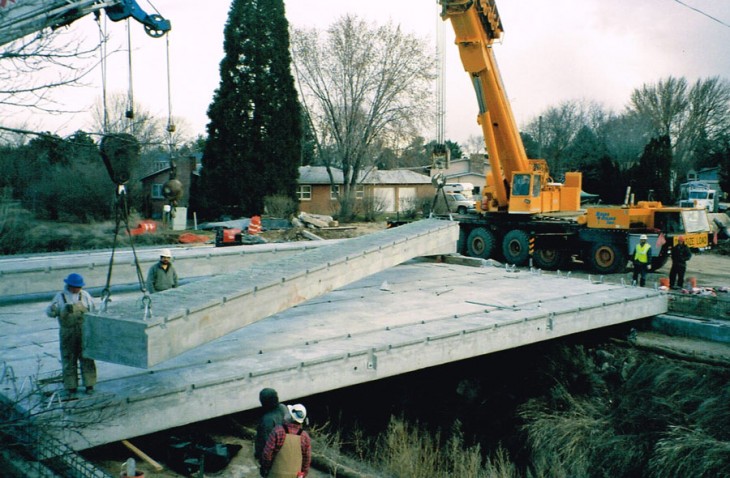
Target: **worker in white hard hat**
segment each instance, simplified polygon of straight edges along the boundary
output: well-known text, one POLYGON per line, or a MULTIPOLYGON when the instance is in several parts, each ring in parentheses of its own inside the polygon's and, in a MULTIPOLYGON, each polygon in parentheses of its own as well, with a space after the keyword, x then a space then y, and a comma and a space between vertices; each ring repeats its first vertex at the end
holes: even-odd
POLYGON ((275 427, 268 438, 261 457, 261 464, 260 473, 262 477, 277 478, 299 478, 306 477, 309 471, 311 463, 311 440, 308 434, 302 428, 307 416, 306 408, 300 404, 288 406, 289 416, 284 424, 275 427))
POLYGON ((160 250, 160 260, 149 269, 146 283, 148 291, 152 293, 163 291, 172 288, 178 287, 178 276, 176 271, 171 262, 172 256, 171 250, 166 248, 160 250))
POLYGON ((641 287, 645 287, 647 273, 650 268, 651 252, 651 245, 647 243, 648 238, 645 234, 641 234, 639 244, 636 245, 632 254, 632 258, 634 267, 633 272, 633 285, 637 285, 637 279, 639 279, 639 284, 641 287))

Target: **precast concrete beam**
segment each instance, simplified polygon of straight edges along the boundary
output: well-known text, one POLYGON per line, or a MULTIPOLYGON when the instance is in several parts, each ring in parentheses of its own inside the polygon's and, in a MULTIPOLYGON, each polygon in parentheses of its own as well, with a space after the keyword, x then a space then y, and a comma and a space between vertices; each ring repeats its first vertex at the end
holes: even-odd
POLYGON ((148 368, 260 320, 365 277, 420 256, 450 254, 456 251, 459 229, 458 222, 428 219, 322 247, 285 258, 251 266, 233 273, 218 276, 152 295, 150 313, 146 313, 142 300, 112 302, 106 311, 86 315, 84 326, 84 355, 93 359, 142 368, 148 368))

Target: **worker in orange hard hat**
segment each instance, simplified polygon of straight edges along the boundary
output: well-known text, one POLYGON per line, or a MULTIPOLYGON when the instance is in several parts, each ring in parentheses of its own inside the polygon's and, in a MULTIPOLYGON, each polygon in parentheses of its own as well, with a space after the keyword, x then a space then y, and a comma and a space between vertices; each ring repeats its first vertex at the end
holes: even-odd
POLYGON ((681 289, 684 284, 684 278, 686 271, 687 263, 692 256, 692 254, 689 248, 685 243, 685 237, 680 235, 676 239, 676 244, 672 247, 671 254, 672 264, 669 275, 670 289, 681 289))

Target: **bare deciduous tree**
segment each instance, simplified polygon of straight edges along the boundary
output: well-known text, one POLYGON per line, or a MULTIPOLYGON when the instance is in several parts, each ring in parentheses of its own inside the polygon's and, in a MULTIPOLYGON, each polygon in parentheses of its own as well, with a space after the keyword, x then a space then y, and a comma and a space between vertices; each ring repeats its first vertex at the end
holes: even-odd
MULTIPOLYGON (((360 173, 370 166, 378 148, 390 147, 396 150, 407 145, 425 121, 435 117, 432 113, 432 83, 435 78, 435 60, 426 41, 391 24, 380 26, 369 24, 357 17, 348 15, 340 18, 323 34, 316 30, 295 30, 291 36, 292 54, 298 83, 307 117, 315 133, 318 150, 332 153, 323 157, 327 167, 334 166, 343 169, 344 181, 342 207, 348 208, 351 193, 360 178, 360 173)), ((348 217, 350 210, 340 210, 341 217, 348 217)))
POLYGON ((125 133, 133 135, 141 144, 143 151, 165 148, 171 145, 176 150, 190 140, 190 130, 188 122, 181 118, 172 117, 172 121, 154 116, 148 109, 136 102, 131 103, 128 94, 118 92, 108 96, 105 108, 101 98, 94 105, 91 112, 93 120, 92 129, 100 133, 125 133), (167 130, 170 122, 175 126, 173 131, 167 130))
POLYGON ((701 161, 703 155, 712 150, 712 144, 720 142, 730 131, 730 83, 717 77, 697 80, 690 88, 685 78, 675 78, 671 76, 653 85, 646 84, 632 93, 629 111, 650 121, 653 126, 655 137, 666 135, 670 138, 675 160, 681 176, 701 161))
POLYGON ((650 120, 658 136, 665 135, 676 138, 688 105, 687 96, 687 81, 683 78, 676 78, 671 76, 664 80, 660 80, 657 84, 645 84, 632 92, 629 109, 635 113, 650 120))
POLYGON ((30 108, 45 112, 65 112, 49 93, 57 87, 81 84, 92 69, 99 61, 98 54, 99 42, 88 39, 81 41, 72 33, 60 31, 51 33, 44 31, 2 46, 0 53, 0 105, 9 117, 17 108, 30 108))
POLYGON ((525 127, 525 131, 539 143, 539 154, 548 161, 552 175, 556 179, 560 179, 566 170, 563 161, 563 153, 572 142, 582 127, 586 126, 592 123, 597 114, 595 104, 583 101, 570 100, 562 103, 556 107, 550 107, 538 118, 534 119, 525 127))

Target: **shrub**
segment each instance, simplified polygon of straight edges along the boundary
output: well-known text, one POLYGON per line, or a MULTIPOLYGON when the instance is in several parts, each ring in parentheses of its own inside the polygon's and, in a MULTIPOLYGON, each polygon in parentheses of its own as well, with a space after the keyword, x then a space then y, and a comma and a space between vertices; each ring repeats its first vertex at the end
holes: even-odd
POLYGON ((16 254, 23 251, 30 236, 29 232, 32 228, 34 218, 31 212, 21 207, 19 202, 11 200, 9 190, 3 190, 0 196, 0 254, 16 254))
POLYGON ((281 195, 275 195, 273 196, 266 196, 264 199, 264 205, 266 213, 271 217, 280 218, 289 218, 296 215, 298 211, 298 204, 292 198, 281 195))

